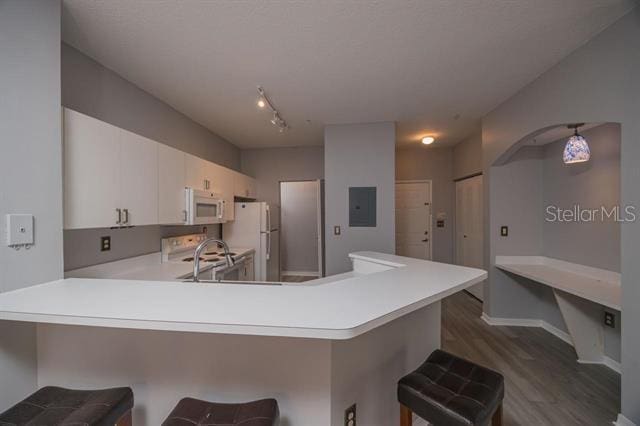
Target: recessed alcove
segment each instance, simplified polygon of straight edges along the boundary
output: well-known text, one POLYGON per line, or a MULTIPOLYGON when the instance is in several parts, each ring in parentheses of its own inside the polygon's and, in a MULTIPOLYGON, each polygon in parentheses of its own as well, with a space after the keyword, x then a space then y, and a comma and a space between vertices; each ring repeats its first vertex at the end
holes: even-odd
POLYGON ((569 164, 563 163, 563 151, 567 140, 573 132, 564 124, 553 125, 532 133, 515 144, 496 161, 490 170, 491 250, 492 278, 491 283, 490 312, 499 312, 501 318, 486 317, 488 322, 533 325, 541 326, 574 346, 580 362, 603 363, 619 371, 620 355, 620 248, 621 220, 632 219, 636 211, 620 205, 620 162, 621 126, 616 123, 587 123, 578 130, 587 140, 592 156, 588 162, 569 164), (615 327, 604 327, 605 312, 611 312, 615 318, 615 327), (499 236, 501 226, 509 226, 508 237, 499 236))

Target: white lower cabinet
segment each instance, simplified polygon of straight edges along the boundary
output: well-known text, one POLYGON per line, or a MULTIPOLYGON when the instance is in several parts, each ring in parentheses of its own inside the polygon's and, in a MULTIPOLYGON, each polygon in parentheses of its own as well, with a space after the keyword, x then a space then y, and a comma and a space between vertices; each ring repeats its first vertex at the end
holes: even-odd
POLYGON ((252 254, 244 257, 244 263, 243 267, 239 271, 239 281, 255 281, 254 262, 254 255, 252 254))

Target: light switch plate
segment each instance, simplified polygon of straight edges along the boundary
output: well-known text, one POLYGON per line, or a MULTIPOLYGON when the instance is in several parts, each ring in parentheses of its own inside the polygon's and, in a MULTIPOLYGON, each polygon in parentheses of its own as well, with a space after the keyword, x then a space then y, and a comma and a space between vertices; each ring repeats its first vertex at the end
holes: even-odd
POLYGON ((33 215, 27 214, 7 214, 6 217, 7 241, 7 246, 14 247, 29 246, 34 243, 33 223, 34 223, 33 215))

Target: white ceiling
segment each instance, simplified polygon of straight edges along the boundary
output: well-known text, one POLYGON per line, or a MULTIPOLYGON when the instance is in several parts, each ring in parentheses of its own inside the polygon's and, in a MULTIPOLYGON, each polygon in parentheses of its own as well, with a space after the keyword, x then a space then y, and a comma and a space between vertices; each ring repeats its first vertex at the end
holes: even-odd
POLYGON ((399 144, 416 143, 423 135, 434 134, 438 140, 433 146, 452 145, 470 134, 478 125, 481 117, 636 5, 633 0, 445 0, 332 1, 328 0, 280 1, 112 0, 108 1, 64 0, 63 40, 241 148, 323 144, 323 124, 386 121, 397 121, 399 144), (292 129, 282 135, 269 122, 270 114, 256 109, 257 85, 262 85, 292 129))

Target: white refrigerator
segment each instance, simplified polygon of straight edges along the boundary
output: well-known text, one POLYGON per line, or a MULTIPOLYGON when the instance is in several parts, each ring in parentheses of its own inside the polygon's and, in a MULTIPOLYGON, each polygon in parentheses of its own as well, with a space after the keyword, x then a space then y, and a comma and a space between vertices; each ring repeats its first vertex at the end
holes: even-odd
POLYGON ((279 220, 280 216, 278 207, 271 206, 265 202, 235 202, 235 220, 223 224, 223 239, 230 247, 251 248, 255 249, 255 279, 259 281, 280 281, 279 220))

